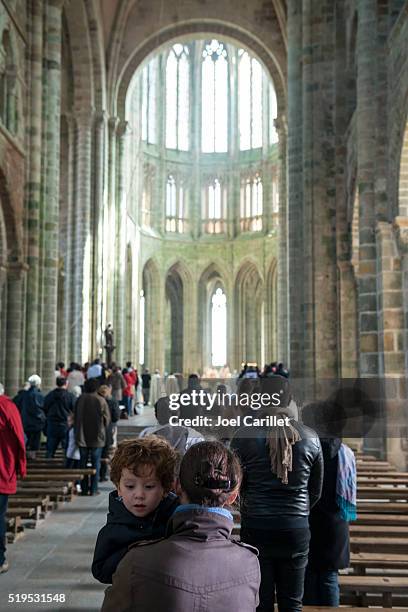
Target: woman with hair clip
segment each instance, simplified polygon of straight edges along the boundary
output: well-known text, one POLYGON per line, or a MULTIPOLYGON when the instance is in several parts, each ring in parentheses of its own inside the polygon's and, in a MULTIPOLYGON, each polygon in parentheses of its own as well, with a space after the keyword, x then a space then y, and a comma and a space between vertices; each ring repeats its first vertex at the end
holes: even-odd
POLYGON ((185 454, 181 463, 177 490, 181 502, 168 523, 169 536, 165 539, 134 544, 119 565, 113 577, 113 584, 106 592, 101 612, 122 612, 134 610, 141 612, 177 612, 199 610, 203 612, 255 612, 258 601, 260 572, 256 549, 231 539, 234 518, 226 508, 234 502, 239 492, 242 474, 238 459, 219 442, 201 442, 191 447, 185 454))
POLYGON ((310 534, 308 520, 310 509, 318 500, 321 494, 323 473, 323 463, 320 443, 316 432, 294 421, 296 406, 291 400, 288 380, 280 375, 269 378, 261 379, 262 394, 268 394, 271 399, 270 406, 257 416, 274 416, 289 417, 285 424, 274 427, 242 427, 232 440, 231 447, 239 456, 243 470, 243 482, 241 492, 241 540, 258 548, 261 571, 260 602, 257 611, 262 612, 272 612, 275 601, 275 590, 279 612, 301 610, 305 569, 307 564, 310 534), (280 403, 275 407, 277 396, 280 403))

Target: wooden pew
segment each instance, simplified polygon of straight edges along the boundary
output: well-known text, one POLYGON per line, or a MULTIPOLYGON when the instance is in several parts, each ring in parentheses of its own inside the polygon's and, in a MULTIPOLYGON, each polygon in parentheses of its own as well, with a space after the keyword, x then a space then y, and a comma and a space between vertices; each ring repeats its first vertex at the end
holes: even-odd
POLYGON ((408 556, 404 554, 392 554, 370 553, 352 553, 350 559, 350 567, 353 568, 355 574, 364 575, 367 569, 388 570, 386 571, 399 570, 408 570, 408 556))
POLYGON ((359 513, 356 523, 351 523, 350 527, 351 526, 356 524, 359 525, 381 525, 408 526, 408 514, 404 515, 405 514, 371 514, 359 513))
POLYGON ((408 555, 408 537, 367 537, 369 536, 360 537, 350 536, 350 548, 352 553, 371 552, 399 554, 403 554, 408 555))
POLYGON ((405 476, 394 477, 390 474, 386 473, 385 475, 359 476, 357 478, 357 485, 367 485, 376 486, 381 485, 404 486, 408 485, 408 474, 405 474, 405 476))
POLYGON ((368 499, 374 500, 383 499, 388 499, 393 500, 397 499, 404 500, 408 501, 408 487, 401 488, 390 486, 370 486, 362 485, 358 486, 357 493, 357 500, 368 499))
POLYGON ((357 537, 371 536, 388 537, 392 538, 395 537, 408 537, 408 526, 382 525, 384 524, 376 525, 363 525, 356 523, 350 524, 350 535, 357 537))
POLYGON ((18 516, 6 516, 6 537, 8 543, 12 543, 22 536, 24 532, 24 528, 22 524, 21 517, 17 515, 18 516))
POLYGON ((380 514, 384 513, 391 514, 408 514, 408 503, 404 502, 392 502, 382 501, 376 502, 364 501, 360 501, 357 505, 357 511, 358 515, 362 513, 369 513, 380 514))
POLYGON ((368 605, 372 602, 376 605, 380 602, 385 607, 392 608, 393 604, 397 601, 396 596, 398 596, 398 605, 404 605, 408 600, 408 577, 404 576, 399 577, 395 576, 343 576, 338 577, 342 596, 340 601, 352 602, 355 604, 368 605))

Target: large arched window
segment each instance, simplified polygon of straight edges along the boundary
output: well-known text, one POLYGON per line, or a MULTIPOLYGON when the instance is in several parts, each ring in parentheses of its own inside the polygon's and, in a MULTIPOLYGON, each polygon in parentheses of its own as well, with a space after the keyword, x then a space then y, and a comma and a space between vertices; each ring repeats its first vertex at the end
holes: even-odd
POLYGON ((173 46, 168 55, 166 67, 166 147, 172 149, 189 150, 189 120, 190 110, 189 97, 190 89, 189 66, 189 50, 187 46, 178 43, 173 46))
POLYGON ((221 287, 218 287, 213 294, 211 300, 211 354, 212 366, 217 367, 226 365, 227 359, 227 303, 226 296, 221 287))
POLYGON ((141 78, 142 96, 142 107, 141 111, 142 117, 142 140, 146 141, 151 144, 157 144, 156 121, 157 80, 157 73, 158 59, 154 57, 143 69, 141 78))
POLYGON ((238 81, 239 95, 238 99, 239 107, 239 117, 240 149, 243 150, 262 147, 263 137, 262 139, 263 123, 262 119, 263 113, 263 70, 261 65, 255 58, 251 58, 247 51, 240 49, 238 53, 239 62, 238 73, 238 81))
POLYGON ((205 44, 203 52, 202 63, 202 151, 207 153, 228 151, 228 61, 227 52, 223 44, 214 39, 212 41, 205 44))

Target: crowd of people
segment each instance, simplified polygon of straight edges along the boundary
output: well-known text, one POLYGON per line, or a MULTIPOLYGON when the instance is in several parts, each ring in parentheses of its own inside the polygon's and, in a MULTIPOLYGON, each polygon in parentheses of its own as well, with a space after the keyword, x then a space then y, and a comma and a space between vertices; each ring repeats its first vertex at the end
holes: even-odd
MULTIPOLYGON (((278 382, 283 394, 279 407, 268 406, 262 413, 288 417, 284 425, 252 427, 250 435, 240 427, 230 439, 218 439, 207 432, 169 424, 169 395, 181 386, 175 375, 163 381, 157 370, 152 376, 145 370, 140 378, 130 362, 124 370, 114 364, 108 370, 97 359, 85 369, 73 363, 66 371, 62 363, 57 364, 55 389, 43 396, 40 376, 34 375, 11 402, 0 387, 0 574, 9 568, 5 558, 4 523, 8 495, 15 493, 17 475, 25 476, 25 448, 29 457, 36 456, 43 432, 47 437, 47 457, 53 457, 59 445, 63 447, 68 467, 93 465, 97 473, 80 483, 81 495, 98 495, 98 481, 111 479, 116 488, 110 494, 107 522, 98 535, 92 568, 93 577, 108 585, 102 610, 106 612, 132 609, 177 611, 199 608, 211 599, 211 610, 270 611, 276 601, 280 610, 301 610, 302 604, 339 606, 338 570, 349 564, 349 543, 348 522, 356 518, 356 477, 354 455, 329 425, 340 408, 330 401, 307 405, 300 414, 291 397, 289 373, 282 363, 270 363, 261 372, 255 364, 245 364, 236 379, 242 390, 266 389, 271 379, 278 382), (136 396, 136 386, 148 390, 155 406, 156 425, 143 429, 139 437, 116 444, 116 424, 120 417, 119 403, 125 406, 125 414, 130 414, 127 398, 136 396), (234 523, 230 508, 239 499, 241 529, 239 542, 231 538, 234 523), (320 437, 310 426, 317 420, 327 425, 320 437)), ((190 375, 185 393, 201 389, 198 375, 190 375)))

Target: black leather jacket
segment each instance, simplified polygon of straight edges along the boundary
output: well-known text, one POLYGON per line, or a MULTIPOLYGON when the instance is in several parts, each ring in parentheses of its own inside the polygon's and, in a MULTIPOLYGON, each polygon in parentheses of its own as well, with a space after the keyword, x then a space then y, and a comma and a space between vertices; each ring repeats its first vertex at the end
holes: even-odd
POLYGON ((268 430, 264 428, 253 428, 252 437, 239 437, 239 430, 232 441, 231 447, 239 456, 244 472, 244 478, 241 490, 241 521, 243 526, 261 529, 287 529, 306 526, 310 509, 320 499, 323 480, 323 460, 320 442, 316 432, 292 420, 302 439, 293 445, 293 460, 292 471, 288 473, 288 484, 283 484, 271 470, 269 451, 266 443, 268 430))

